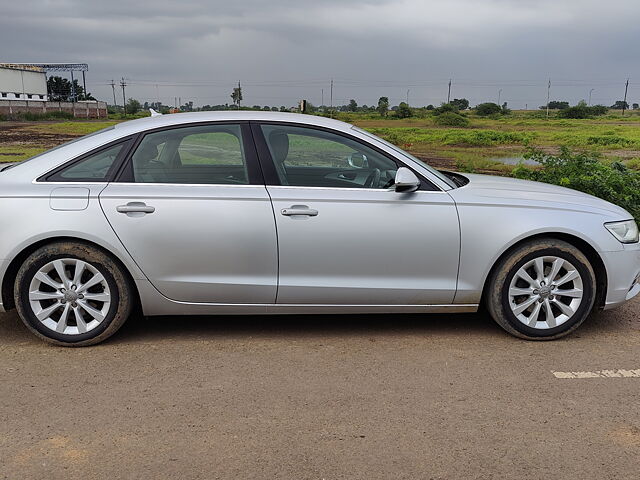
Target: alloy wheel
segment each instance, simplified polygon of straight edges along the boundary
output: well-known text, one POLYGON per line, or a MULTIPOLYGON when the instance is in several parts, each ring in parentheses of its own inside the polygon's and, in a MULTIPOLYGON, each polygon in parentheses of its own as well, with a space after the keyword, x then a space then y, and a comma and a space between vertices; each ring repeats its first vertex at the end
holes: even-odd
POLYGON ((86 333, 98 327, 107 316, 112 300, 112 296, 107 281, 97 268, 85 261, 72 258, 60 258, 52 261, 39 268, 31 280, 29 290, 29 303, 33 313, 39 322, 51 330, 61 334, 70 335, 77 335, 86 333))
POLYGON ((541 256, 527 262, 516 271, 510 283, 508 295, 511 311, 521 323, 531 328, 540 329, 549 329, 554 328, 566 322, 574 316, 582 303, 584 294, 582 276, 572 263, 565 259, 555 256, 541 256))

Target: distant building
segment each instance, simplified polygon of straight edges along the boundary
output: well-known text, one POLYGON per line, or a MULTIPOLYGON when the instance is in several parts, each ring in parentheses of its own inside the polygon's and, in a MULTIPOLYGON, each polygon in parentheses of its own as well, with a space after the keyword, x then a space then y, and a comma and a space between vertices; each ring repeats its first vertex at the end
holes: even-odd
POLYGON ((47 90, 46 73, 43 69, 38 67, 7 64, 0 64, 0 99, 5 100, 47 101, 47 90))

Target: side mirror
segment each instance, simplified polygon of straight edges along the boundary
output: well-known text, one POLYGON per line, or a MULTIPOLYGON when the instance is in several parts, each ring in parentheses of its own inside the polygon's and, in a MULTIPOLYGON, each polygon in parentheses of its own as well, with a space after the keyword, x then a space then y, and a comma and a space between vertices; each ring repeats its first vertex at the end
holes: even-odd
POLYGON ((363 154, 358 152, 354 152, 348 156, 347 160, 349 165, 354 168, 368 168, 368 161, 367 156, 363 154))
POLYGON ((396 173, 394 185, 395 187, 395 191, 401 193, 407 193, 415 191, 419 188, 420 182, 416 175, 409 169, 405 167, 400 167, 396 173))

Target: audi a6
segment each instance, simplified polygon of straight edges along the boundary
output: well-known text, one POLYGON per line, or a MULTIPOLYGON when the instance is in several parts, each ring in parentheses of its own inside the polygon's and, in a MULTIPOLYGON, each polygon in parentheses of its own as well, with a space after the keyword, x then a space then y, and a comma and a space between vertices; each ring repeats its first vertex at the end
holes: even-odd
POLYGON ((27 328, 42 339, 63 346, 93 345, 115 334, 135 309, 146 316, 166 315, 474 312, 482 305, 505 331, 524 339, 554 339, 576 330, 594 309, 616 308, 640 293, 640 251, 637 226, 628 211, 593 196, 556 186, 507 178, 437 171, 392 144, 349 124, 316 116, 262 112, 219 112, 164 115, 126 122, 71 142, 0 171, 0 312, 15 308, 27 328))

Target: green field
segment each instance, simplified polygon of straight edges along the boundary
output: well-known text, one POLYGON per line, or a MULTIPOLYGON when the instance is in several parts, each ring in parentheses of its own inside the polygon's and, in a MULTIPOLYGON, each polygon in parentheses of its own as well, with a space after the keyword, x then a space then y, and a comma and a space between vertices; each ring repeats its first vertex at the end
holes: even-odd
MULTIPOLYGON (((604 161, 621 161, 631 167, 640 169, 640 115, 636 112, 629 112, 623 117, 618 113, 590 119, 570 120, 556 118, 554 113, 550 119, 544 118, 544 113, 539 111, 517 112, 498 118, 481 118, 470 112, 465 113, 470 121, 469 127, 451 128, 436 125, 430 115, 422 118, 397 119, 391 116, 383 118, 375 114, 338 113, 337 118, 354 124, 386 139, 437 167, 505 173, 509 172, 527 150, 528 146, 533 146, 554 154, 564 145, 578 151, 597 152, 604 161), (502 158, 510 158, 511 164, 504 164, 502 158)), ((119 121, 106 121, 20 122, 0 122, 0 161, 19 161, 73 138, 113 125, 119 121)))
POLYGON ((515 166, 506 164, 497 159, 510 158, 513 163, 527 151, 529 145, 550 153, 557 153, 563 144, 577 151, 597 152, 606 161, 621 161, 635 168, 640 167, 640 115, 609 115, 593 119, 575 120, 539 118, 539 112, 517 112, 497 119, 481 118, 469 113, 470 126, 462 128, 443 127, 435 125, 432 118, 387 119, 341 115, 341 118, 384 138, 429 162, 453 166, 458 169, 474 169, 501 172, 509 171, 515 166))

